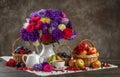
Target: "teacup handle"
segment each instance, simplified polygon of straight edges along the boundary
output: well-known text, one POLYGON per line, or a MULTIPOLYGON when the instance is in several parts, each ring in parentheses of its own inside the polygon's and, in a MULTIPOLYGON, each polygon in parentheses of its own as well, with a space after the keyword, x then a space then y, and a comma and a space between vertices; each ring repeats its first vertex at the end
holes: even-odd
POLYGON ((29 56, 25 54, 22 56, 22 60, 26 65, 25 58, 23 57, 27 56, 25 57, 29 56))

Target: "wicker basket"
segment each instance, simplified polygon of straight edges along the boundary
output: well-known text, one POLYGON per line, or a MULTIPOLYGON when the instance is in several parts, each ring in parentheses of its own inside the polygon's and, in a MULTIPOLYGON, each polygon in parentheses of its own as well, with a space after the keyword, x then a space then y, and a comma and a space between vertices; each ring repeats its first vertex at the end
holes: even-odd
POLYGON ((71 57, 67 58, 61 57, 66 63, 65 65, 68 65, 68 61, 70 60, 72 56, 72 52, 73 52, 71 48, 69 47, 71 46, 65 45, 60 45, 57 49, 57 54, 61 53, 61 50, 64 46, 65 49, 69 50, 70 54, 69 56, 71 57))
MULTIPOLYGON (((16 43, 17 42, 21 39, 20 37, 18 38, 13 42, 12 49, 12 53, 13 59, 17 62, 22 62, 23 64, 22 57, 24 54, 15 54, 14 51, 16 43)), ((30 50, 32 50, 32 45, 29 41, 30 46, 30 50)))
MULTIPOLYGON (((75 50, 74 52, 72 52, 73 57, 77 59, 82 59, 84 62, 86 67, 87 66, 88 67, 92 65, 90 64, 98 60, 99 54, 99 52, 96 53, 91 55, 79 55, 75 54, 75 50)), ((84 42, 88 44, 90 48, 91 47, 95 47, 91 40, 87 39, 83 40, 78 44, 78 45, 84 42)))

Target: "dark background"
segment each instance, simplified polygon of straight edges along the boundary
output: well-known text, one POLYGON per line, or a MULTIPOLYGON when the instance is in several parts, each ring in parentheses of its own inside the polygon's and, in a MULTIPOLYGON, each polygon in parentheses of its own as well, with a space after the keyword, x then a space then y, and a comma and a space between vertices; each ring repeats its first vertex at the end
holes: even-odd
POLYGON ((73 26, 74 30, 76 30, 78 34, 76 38, 74 40, 68 41, 61 41, 63 45, 63 43, 69 44, 71 48, 73 48, 82 40, 87 38, 88 39, 92 40, 95 45, 95 46, 100 52, 100 57, 101 59, 112 60, 119 60, 120 56, 120 13, 120 0, 0 0, 0 56, 5 55, 11 55, 11 47, 14 40, 19 37, 19 33, 20 29, 25 21, 25 20, 29 15, 30 13, 43 8, 47 9, 50 8, 57 10, 55 9, 60 9, 66 13, 68 18, 72 21, 73 26))

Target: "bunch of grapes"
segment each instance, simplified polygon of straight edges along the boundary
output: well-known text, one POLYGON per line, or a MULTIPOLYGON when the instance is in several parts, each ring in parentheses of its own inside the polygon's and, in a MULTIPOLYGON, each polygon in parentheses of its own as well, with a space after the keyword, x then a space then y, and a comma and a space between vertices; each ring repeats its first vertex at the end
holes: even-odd
POLYGON ((69 58, 71 57, 64 52, 60 52, 62 53, 58 53, 57 55, 63 58, 69 58))
POLYGON ((16 48, 14 52, 16 54, 27 54, 31 53, 31 49, 30 51, 29 49, 22 46, 20 46, 16 48))

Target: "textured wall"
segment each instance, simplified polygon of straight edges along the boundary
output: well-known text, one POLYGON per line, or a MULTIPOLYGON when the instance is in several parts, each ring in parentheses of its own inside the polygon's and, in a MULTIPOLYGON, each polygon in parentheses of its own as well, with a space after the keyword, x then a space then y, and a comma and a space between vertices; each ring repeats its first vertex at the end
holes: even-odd
POLYGON ((60 9, 66 13, 68 17, 72 22, 75 30, 78 32, 78 37, 71 41, 62 41, 62 43, 66 43, 70 45, 72 49, 73 48, 74 48, 79 41, 84 39, 86 38, 91 39, 94 43, 96 47, 100 52, 101 56, 100 55, 101 58, 118 59, 120 58, 120 34, 120 0, 0 0, 0 55, 10 55, 11 47, 11 46, 13 42, 19 35, 19 31, 22 26, 23 23, 30 13, 43 8, 47 8, 60 9))

